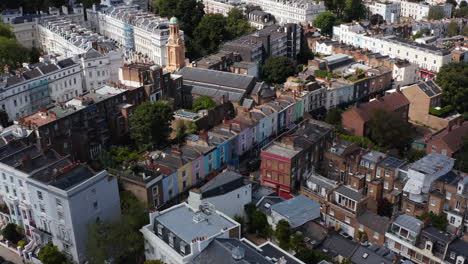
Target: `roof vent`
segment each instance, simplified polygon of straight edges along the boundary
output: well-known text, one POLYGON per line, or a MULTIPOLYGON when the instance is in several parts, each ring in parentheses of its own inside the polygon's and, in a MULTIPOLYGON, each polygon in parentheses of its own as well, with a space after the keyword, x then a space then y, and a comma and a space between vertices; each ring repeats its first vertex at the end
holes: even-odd
POLYGON ((365 259, 368 257, 368 253, 364 253, 362 257, 365 259))
POLYGON ((232 258, 237 261, 243 259, 245 255, 245 250, 244 248, 236 247, 234 249, 233 247, 231 254, 232 252, 232 258))

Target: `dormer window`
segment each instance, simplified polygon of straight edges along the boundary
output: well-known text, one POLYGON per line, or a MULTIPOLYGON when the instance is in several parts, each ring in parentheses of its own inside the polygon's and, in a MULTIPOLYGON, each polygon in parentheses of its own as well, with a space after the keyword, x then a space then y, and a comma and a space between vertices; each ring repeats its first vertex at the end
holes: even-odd
POLYGON ((185 246, 186 248, 186 244, 182 242, 180 244, 180 251, 183 255, 184 254, 186 253, 185 246))
POLYGON ((425 249, 428 251, 432 251, 432 245, 433 247, 432 242, 428 241, 427 241, 426 242, 425 249))
POLYGON ((174 244, 175 238, 174 234, 170 233, 168 239, 169 237, 169 241, 168 241, 170 246, 173 248, 174 248, 174 244))

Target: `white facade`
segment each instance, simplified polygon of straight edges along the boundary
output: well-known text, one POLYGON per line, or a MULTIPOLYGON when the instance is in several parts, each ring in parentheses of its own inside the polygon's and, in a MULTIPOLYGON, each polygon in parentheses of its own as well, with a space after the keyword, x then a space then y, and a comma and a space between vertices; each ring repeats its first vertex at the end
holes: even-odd
MULTIPOLYGON (((86 259, 88 225, 97 221, 115 221, 119 219, 120 215, 120 203, 117 179, 116 177, 109 178, 107 171, 101 171, 100 173, 66 191, 37 181, 28 181, 28 187, 34 219, 37 228, 47 231, 51 234, 52 242, 67 255, 71 256, 73 260, 80 263, 86 259), (38 196, 41 195, 42 199, 38 196)), ((40 241, 45 244, 48 241, 40 241)))
POLYGON ((434 72, 438 72, 442 66, 452 61, 452 57, 449 50, 440 49, 430 46, 420 44, 406 40, 396 38, 392 36, 382 37, 376 37, 368 35, 360 25, 356 24, 349 24, 345 25, 335 26, 333 32, 333 38, 346 44, 361 48, 367 49, 373 52, 377 52, 383 55, 387 55, 393 58, 403 59, 416 64, 423 69, 434 72))
POLYGON ((0 14, 1 19, 2 23, 7 24, 12 24, 15 18, 23 16, 23 8, 21 7, 18 9, 9 9, 3 10, 0 14))
MULTIPOLYGON (((10 214, 0 213, 4 225, 6 221, 17 224, 23 228, 30 241, 29 250, 25 249, 22 253, 25 257, 30 256, 34 247, 52 242, 62 251, 75 261, 80 263, 85 260, 87 237, 87 225, 99 219, 104 221, 117 219, 120 215, 120 205, 117 179, 111 176, 105 171, 95 174, 83 165, 73 164, 65 159, 58 158, 56 163, 39 164, 49 168, 36 168, 32 175, 21 170, 0 162, 0 181, 3 185, 0 189, 1 202, 7 204, 10 214), (68 170, 54 177, 45 171, 55 168, 54 173, 59 169, 64 169, 58 163, 68 166, 68 170), (70 177, 71 182, 64 183, 59 180, 70 177), (83 175, 82 180, 74 182, 73 178, 79 177, 83 175)), ((31 146, 23 150, 25 154, 35 146, 31 146)), ((31 166, 24 162, 22 166, 31 166)), ((14 147, 11 151, 15 151, 14 147)))
MULTIPOLYGON (((133 55, 133 57, 138 56, 143 57, 153 63, 161 66, 165 66, 167 61, 166 46, 169 36, 169 21, 165 18, 158 17, 154 15, 137 9, 133 7, 121 6, 123 7, 112 7, 103 11, 98 12, 99 28, 101 34, 115 41, 125 48, 128 56, 133 55)), ((183 38, 182 30, 181 34, 183 38)))
POLYGON ((194 208, 198 208, 202 203, 208 203, 213 205, 217 209, 226 215, 232 218, 235 216, 244 216, 244 206, 252 202, 252 187, 250 183, 241 187, 228 192, 221 195, 214 196, 206 198, 202 198, 200 193, 192 191, 189 194, 188 201, 189 205, 194 208))
POLYGON ((3 89, 0 93, 0 107, 8 114, 9 120, 13 121, 37 112, 39 107, 44 107, 52 101, 63 102, 83 93, 81 66, 70 59, 65 60, 43 63, 20 74, 15 75, 5 74, 0 77, 1 80, 0 85, 3 89))
POLYGON ((30 22, 26 21, 24 23, 14 24, 12 26, 16 38, 24 47, 29 48, 36 47, 37 39, 37 32, 36 28, 37 22, 35 21, 30 22))
POLYGON ((384 20, 388 22, 389 23, 394 23, 399 22, 400 17, 401 7, 400 2, 374 2, 368 6, 369 10, 371 14, 378 14, 382 16, 384 20))
POLYGON ((225 16, 227 16, 230 10, 241 4, 241 0, 203 0, 202 2, 204 6, 204 10, 206 14, 221 14, 225 16))
POLYGON ((244 0, 248 4, 257 5, 261 7, 263 11, 264 11, 273 15, 279 24, 294 23, 307 23, 311 25, 316 18, 318 14, 325 12, 326 9, 323 1, 317 2, 310 0, 297 0, 287 1, 265 0, 244 0))
POLYGON ((422 3, 405 1, 398 1, 401 5, 401 16, 403 17, 407 17, 411 18, 415 20, 423 20, 428 18, 429 13, 431 9, 436 8, 442 8, 444 12, 444 17, 449 18, 451 17, 452 7, 452 5, 450 4, 430 5, 426 3, 422 3))
POLYGON ((408 63, 401 65, 395 63, 393 68, 392 71, 392 76, 394 80, 396 85, 405 86, 416 83, 419 79, 418 74, 419 68, 416 64, 412 63, 408 63))

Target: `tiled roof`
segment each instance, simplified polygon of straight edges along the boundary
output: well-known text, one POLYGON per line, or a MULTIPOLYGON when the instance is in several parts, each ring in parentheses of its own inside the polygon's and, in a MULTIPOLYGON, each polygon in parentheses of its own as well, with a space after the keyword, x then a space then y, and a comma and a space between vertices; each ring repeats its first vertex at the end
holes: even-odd
POLYGON ((379 233, 384 234, 388 229, 390 223, 390 219, 387 217, 380 216, 366 211, 366 212, 358 217, 358 222, 363 225, 379 233))
POLYGON ((346 116, 347 113, 355 112, 359 116, 360 116, 362 120, 366 121, 370 120, 372 112, 376 110, 381 109, 392 112, 410 103, 408 99, 401 93, 397 92, 384 96, 379 99, 359 106, 360 107, 355 107, 343 113, 346 116))
POLYGON ((446 144, 453 152, 456 151, 461 148, 463 140, 463 137, 468 134, 468 122, 464 122, 462 125, 451 129, 449 132, 447 128, 445 128, 433 135, 430 141, 440 141, 446 144))

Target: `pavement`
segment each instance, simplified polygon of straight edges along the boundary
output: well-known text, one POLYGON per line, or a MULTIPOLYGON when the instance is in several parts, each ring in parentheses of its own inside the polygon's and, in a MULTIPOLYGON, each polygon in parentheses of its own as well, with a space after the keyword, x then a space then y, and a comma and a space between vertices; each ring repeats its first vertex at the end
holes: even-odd
POLYGON ((17 254, 6 248, 2 246, 0 246, 0 256, 1 256, 7 260, 12 262, 16 264, 21 264, 23 263, 21 257, 17 255, 17 254))

